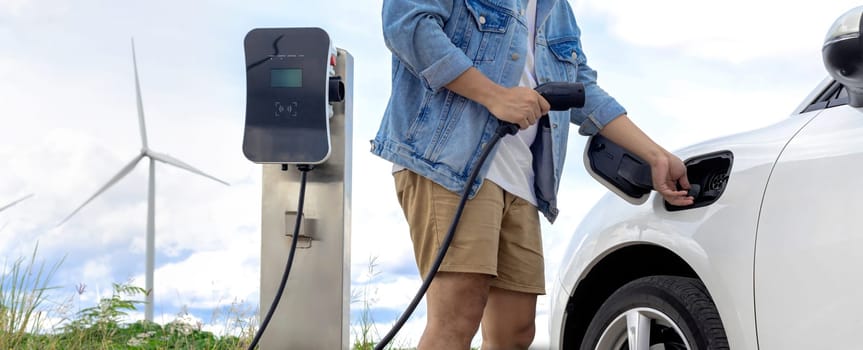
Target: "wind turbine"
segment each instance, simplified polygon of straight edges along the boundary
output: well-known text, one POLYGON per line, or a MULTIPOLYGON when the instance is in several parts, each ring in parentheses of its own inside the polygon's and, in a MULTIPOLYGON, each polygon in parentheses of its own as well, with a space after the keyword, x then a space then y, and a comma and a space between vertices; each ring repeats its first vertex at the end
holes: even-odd
POLYGON ((33 196, 33 194, 29 194, 29 195, 23 197, 8 204, 4 206, 0 207, 0 212, 1 212, 25 200, 33 196))
POLYGON ((155 162, 157 161, 183 169, 229 186, 228 183, 205 173, 180 160, 165 154, 155 152, 149 148, 145 124, 144 114, 135 53, 134 40, 132 40, 133 67, 134 71, 138 118, 142 147, 140 153, 136 156, 113 177, 94 194, 62 221, 58 226, 62 225, 94 199, 131 172, 140 161, 145 158, 149 158, 148 205, 147 220, 145 288, 147 292, 145 308, 145 319, 153 322, 153 285, 155 238, 154 226, 155 218, 155 162))

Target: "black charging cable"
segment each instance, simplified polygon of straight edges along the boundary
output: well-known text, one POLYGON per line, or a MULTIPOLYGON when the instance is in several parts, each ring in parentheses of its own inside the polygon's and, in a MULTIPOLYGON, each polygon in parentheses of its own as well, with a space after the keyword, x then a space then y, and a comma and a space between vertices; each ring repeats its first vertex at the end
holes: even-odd
POLYGON ((257 346, 275 311, 283 294, 292 265, 299 237, 299 232, 303 215, 303 211, 307 178, 307 173, 313 169, 312 165, 301 164, 296 166, 301 172, 300 189, 297 212, 297 216, 294 228, 290 250, 283 275, 279 286, 277 292, 265 317, 253 340, 249 345, 248 350, 252 350, 257 346))
POLYGON ((407 308, 396 323, 382 340, 375 346, 374 350, 381 350, 392 341, 394 337, 404 325, 415 309, 427 291, 439 268, 454 237, 455 232, 458 225, 469 195, 472 186, 491 151, 504 135, 515 135, 519 129, 517 125, 506 122, 501 122, 497 129, 492 139, 483 150, 479 160, 469 176, 463 191, 448 232, 440 247, 436 258, 430 270, 427 274, 420 288, 407 308))

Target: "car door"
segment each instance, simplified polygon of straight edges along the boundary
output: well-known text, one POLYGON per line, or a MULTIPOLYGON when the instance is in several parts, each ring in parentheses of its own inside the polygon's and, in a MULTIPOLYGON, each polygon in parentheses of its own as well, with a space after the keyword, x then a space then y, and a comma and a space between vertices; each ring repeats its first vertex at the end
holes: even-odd
POLYGON ((755 302, 759 349, 766 350, 856 348, 863 326, 863 256, 863 182, 863 109, 847 106, 847 94, 835 83, 808 110, 823 110, 791 140, 778 158, 764 194, 757 235, 755 261, 755 302))

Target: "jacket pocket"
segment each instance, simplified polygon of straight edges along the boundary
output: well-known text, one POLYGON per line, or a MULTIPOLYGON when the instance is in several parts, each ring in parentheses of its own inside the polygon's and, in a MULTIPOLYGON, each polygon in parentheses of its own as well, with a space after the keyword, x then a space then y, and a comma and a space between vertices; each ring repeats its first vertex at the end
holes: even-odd
POLYGON ((487 0, 464 0, 470 16, 474 20, 472 21, 473 27, 477 30, 469 30, 468 33, 475 35, 478 40, 471 40, 476 46, 469 47, 469 53, 475 50, 475 54, 473 58, 475 62, 488 61, 493 61, 498 54, 502 43, 506 38, 506 34, 513 20, 513 14, 512 10, 487 0))
POLYGON ((578 39, 570 38, 564 38, 562 39, 550 40, 548 45, 549 49, 557 60, 558 66, 556 69, 566 74, 567 79, 571 81, 575 81, 579 64, 583 58, 583 54, 581 54, 581 48, 578 39))
POLYGON ((415 116, 411 122, 404 141, 409 144, 416 144, 418 140, 422 140, 424 139, 423 135, 427 134, 431 130, 429 124, 429 118, 431 98, 433 97, 433 93, 429 92, 426 92, 423 97, 422 101, 419 106, 419 109, 415 116))
MULTIPOLYGON (((456 147, 457 151, 453 149, 454 144, 450 142, 450 138, 456 133, 458 127, 465 127, 460 123, 466 105, 468 100, 452 91, 448 91, 444 100, 440 115, 435 129, 432 135, 432 147, 430 147, 430 153, 423 155, 427 158, 434 161, 440 161, 452 156, 453 153, 463 152, 462 147, 456 147)), ((453 141, 457 143, 461 138, 456 137, 453 141)))

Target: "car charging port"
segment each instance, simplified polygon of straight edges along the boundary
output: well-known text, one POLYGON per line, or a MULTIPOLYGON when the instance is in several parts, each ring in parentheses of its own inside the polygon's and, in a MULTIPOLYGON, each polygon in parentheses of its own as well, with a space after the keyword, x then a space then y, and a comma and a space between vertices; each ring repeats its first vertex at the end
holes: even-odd
MULTIPOLYGON (((635 205, 640 205, 647 201, 653 188, 653 183, 649 164, 634 154, 601 135, 594 135, 589 139, 584 155, 585 166, 590 174, 598 181, 620 197, 635 205)), ((687 168, 687 175, 690 185, 688 195, 694 197, 694 204, 685 206, 674 206, 665 201, 665 208, 670 211, 676 211, 701 207, 709 205, 717 201, 724 191, 728 182, 733 160, 733 153, 726 150, 693 157, 684 162, 687 168)), ((678 186, 678 191, 683 189, 678 186)))
POLYGON ((733 154, 729 151, 722 151, 691 158, 685 162, 687 169, 687 176, 691 186, 689 192, 694 198, 694 204, 687 206, 675 206, 665 202, 666 209, 670 211, 676 211, 707 206, 717 201, 724 191, 728 182, 733 161, 733 154))

